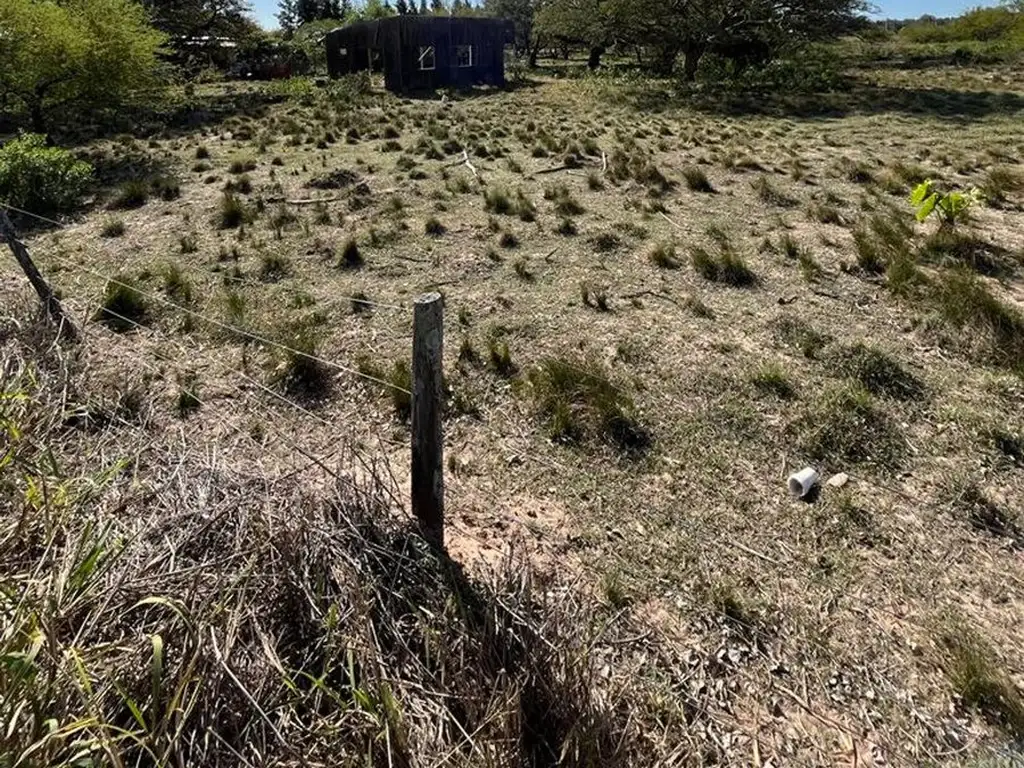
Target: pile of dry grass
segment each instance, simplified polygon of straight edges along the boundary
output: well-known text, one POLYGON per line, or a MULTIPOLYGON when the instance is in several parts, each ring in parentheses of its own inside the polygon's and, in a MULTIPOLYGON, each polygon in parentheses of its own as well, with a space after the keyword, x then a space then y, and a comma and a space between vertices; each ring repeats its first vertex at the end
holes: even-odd
POLYGON ((207 458, 171 453, 147 440, 144 428, 116 419, 95 422, 85 439, 104 449, 75 456, 82 423, 69 419, 80 393, 77 355, 25 336, 36 330, 12 327, 0 339, 2 460, 0 464, 0 680, 0 765, 266 765, 275 764, 394 765, 596 766, 653 764, 665 730, 644 725, 649 700, 612 641, 617 630, 605 625, 598 643, 594 606, 575 589, 548 583, 539 589, 528 569, 512 556, 486 578, 471 578, 444 554, 429 547, 395 511, 387 476, 371 467, 343 474, 328 493, 313 491, 299 476, 277 480, 244 475, 207 458), (598 664, 616 673, 597 676, 598 664))

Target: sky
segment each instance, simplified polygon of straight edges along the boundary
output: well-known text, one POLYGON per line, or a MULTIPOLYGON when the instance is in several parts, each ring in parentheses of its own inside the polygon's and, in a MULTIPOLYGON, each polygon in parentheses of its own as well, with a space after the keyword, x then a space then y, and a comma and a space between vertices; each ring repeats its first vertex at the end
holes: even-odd
MULTIPOLYGON (((996 3, 979 0, 873 0, 873 4, 877 7, 878 13, 872 15, 877 18, 915 18, 925 14, 941 17, 958 15, 964 11, 979 5, 991 5, 996 3)), ((252 0, 256 19, 264 28, 271 29, 277 27, 276 14, 278 10, 278 0, 252 0)))

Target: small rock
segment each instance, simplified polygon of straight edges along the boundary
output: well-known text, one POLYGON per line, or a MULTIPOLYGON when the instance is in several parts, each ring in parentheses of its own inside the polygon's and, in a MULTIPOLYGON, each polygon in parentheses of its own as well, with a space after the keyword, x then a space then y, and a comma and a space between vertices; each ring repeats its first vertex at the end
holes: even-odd
POLYGON ((846 473, 838 473, 829 478, 826 482, 827 485, 836 488, 840 488, 847 484, 849 477, 846 473))

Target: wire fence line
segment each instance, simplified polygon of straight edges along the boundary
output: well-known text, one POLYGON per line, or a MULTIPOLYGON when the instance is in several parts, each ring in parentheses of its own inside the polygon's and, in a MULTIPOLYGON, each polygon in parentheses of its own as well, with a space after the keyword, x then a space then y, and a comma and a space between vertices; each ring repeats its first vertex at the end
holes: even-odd
MULTIPOLYGON (((58 263, 63 267, 99 278, 109 285, 114 285, 136 293, 149 299, 234 335, 308 359, 337 370, 375 383, 408 395, 412 393, 408 390, 394 383, 312 353, 300 350, 282 342, 270 339, 253 331, 235 326, 176 303, 156 293, 125 282, 115 277, 65 259, 57 259, 58 263)), ((41 220, 54 223, 60 226, 59 222, 44 217, 36 216, 41 220)), ((0 202, 5 208, 21 212, 21 210, 0 202)), ((379 305, 395 309, 405 309, 392 305, 379 305)), ((113 314, 105 307, 100 307, 103 312, 113 314)))

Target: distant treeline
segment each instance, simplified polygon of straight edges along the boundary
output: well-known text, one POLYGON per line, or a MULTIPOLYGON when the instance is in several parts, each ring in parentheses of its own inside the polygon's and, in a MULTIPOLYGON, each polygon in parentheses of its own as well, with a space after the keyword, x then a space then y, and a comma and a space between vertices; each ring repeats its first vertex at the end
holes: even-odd
POLYGON ((879 23, 883 28, 896 31, 898 38, 906 42, 923 43, 953 43, 968 42, 993 43, 1024 50, 1024 0, 993 7, 973 9, 956 18, 940 18, 925 16, 915 20, 888 21, 879 23))

